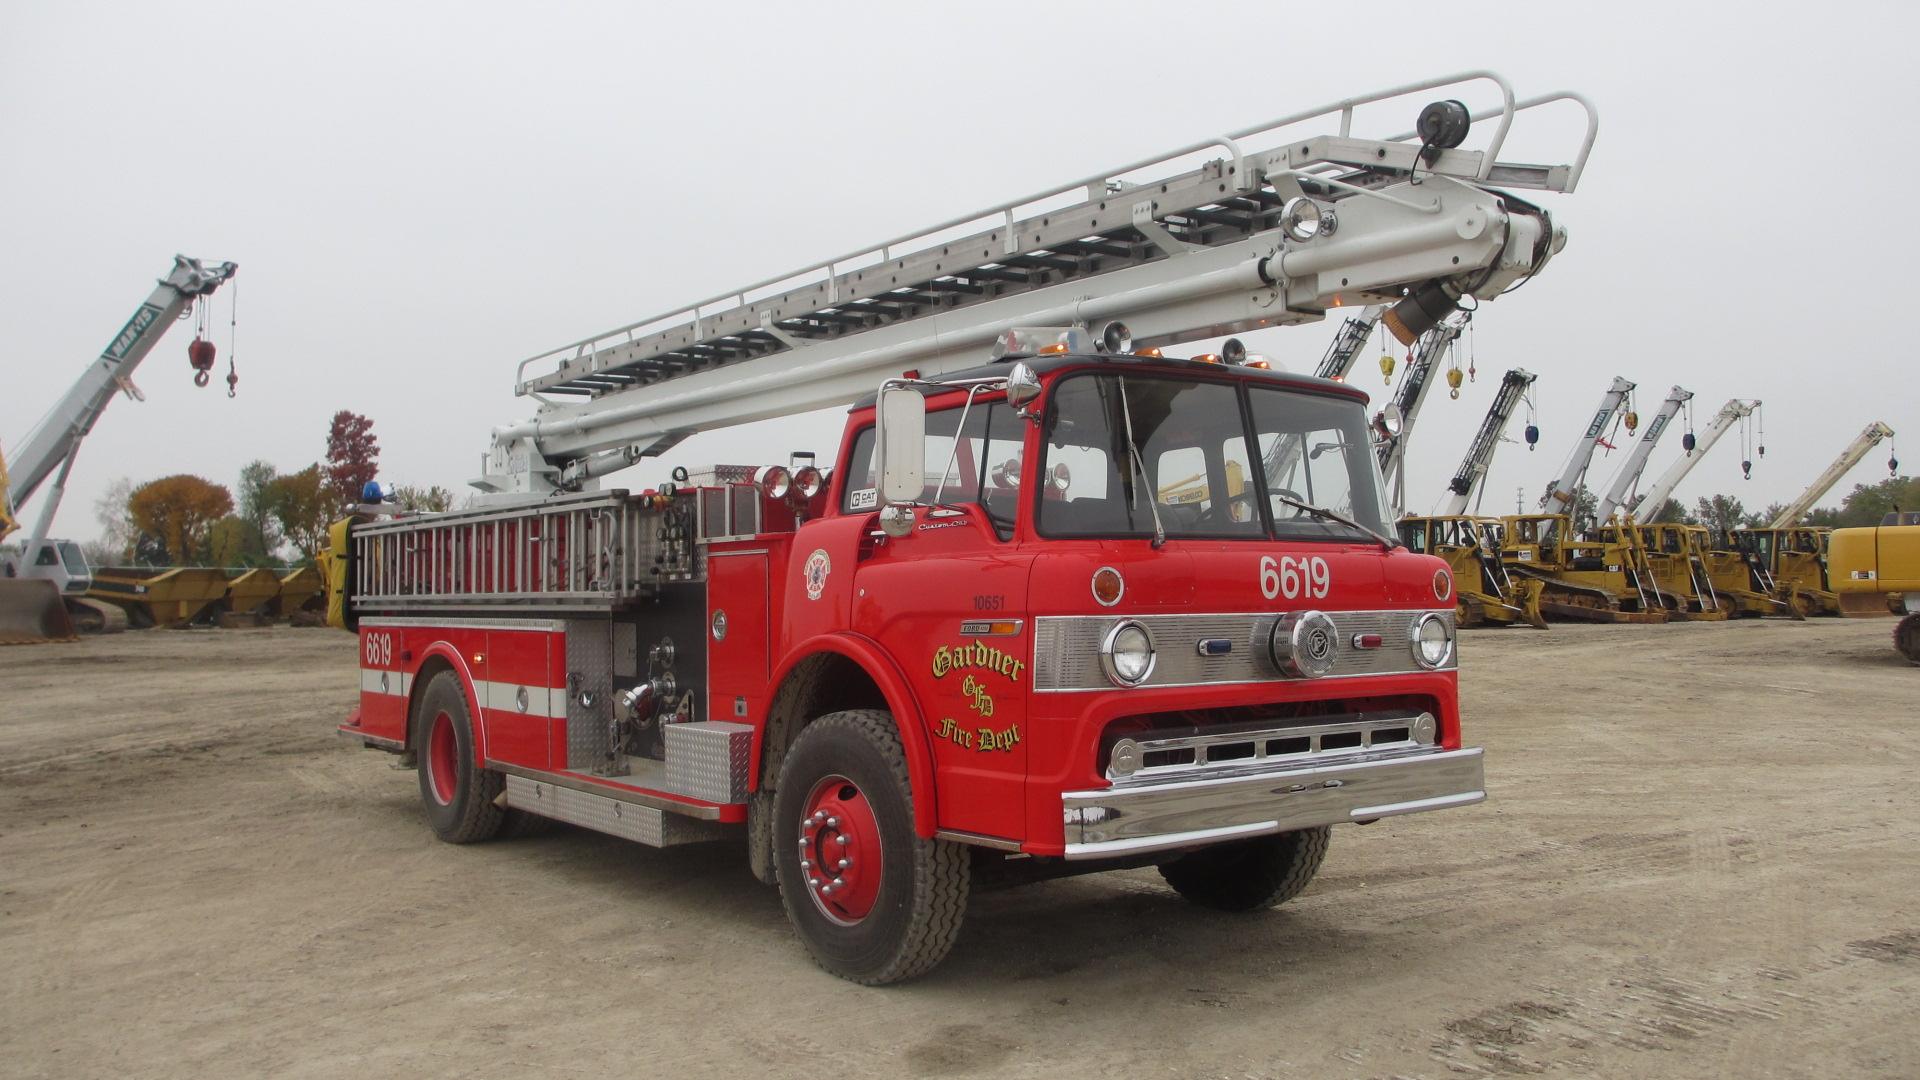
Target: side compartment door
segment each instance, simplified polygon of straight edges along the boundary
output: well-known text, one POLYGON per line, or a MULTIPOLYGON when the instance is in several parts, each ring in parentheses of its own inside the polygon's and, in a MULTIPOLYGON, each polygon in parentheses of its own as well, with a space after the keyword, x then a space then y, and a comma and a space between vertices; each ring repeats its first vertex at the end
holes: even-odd
POLYGON ((560 723, 553 718, 556 703, 564 719, 564 696, 553 691, 554 650, 560 650, 564 660, 564 637, 551 631, 493 629, 486 632, 486 653, 474 670, 476 695, 481 701, 486 733, 485 751, 488 758, 531 768, 547 769, 555 765, 551 757, 553 734, 560 723))
POLYGON ((769 703, 769 633, 770 619, 769 554, 764 548, 738 551, 715 550, 709 553, 708 698, 705 719, 746 723, 765 716, 769 703))

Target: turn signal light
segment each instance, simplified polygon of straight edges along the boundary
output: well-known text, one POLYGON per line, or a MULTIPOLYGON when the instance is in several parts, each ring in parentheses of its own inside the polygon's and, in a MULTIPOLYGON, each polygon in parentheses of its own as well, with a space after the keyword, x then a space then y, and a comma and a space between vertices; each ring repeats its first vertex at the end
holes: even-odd
POLYGON ((1202 353, 1190 358, 1196 362, 1214 364, 1222 364, 1226 363, 1220 355, 1213 353, 1202 353))
POLYGON ((1091 584, 1093 596, 1100 605, 1111 607, 1118 603, 1124 593, 1124 582, 1119 572, 1111 567, 1100 567, 1093 576, 1091 584))
POLYGON ((1163 354, 1160 348, 1150 347, 1135 350, 1133 355, 1149 358, 1162 358, 1163 354))

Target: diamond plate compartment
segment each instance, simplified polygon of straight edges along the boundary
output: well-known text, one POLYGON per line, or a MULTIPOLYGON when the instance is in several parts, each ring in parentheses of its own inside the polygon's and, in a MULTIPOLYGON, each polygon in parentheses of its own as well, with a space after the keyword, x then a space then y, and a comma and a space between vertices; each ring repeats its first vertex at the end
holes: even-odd
POLYGON ((664 729, 666 774, 665 790, 671 793, 714 803, 728 804, 745 802, 748 795, 748 768, 753 728, 748 725, 721 721, 668 724, 664 729))

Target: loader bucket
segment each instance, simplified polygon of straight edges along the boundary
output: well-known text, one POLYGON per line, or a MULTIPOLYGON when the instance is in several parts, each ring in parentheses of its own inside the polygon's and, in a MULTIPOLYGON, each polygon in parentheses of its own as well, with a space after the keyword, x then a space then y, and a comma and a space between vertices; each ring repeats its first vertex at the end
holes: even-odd
POLYGON ((38 643, 75 640, 77 635, 58 588, 53 582, 34 579, 0 579, 0 645, 38 643))

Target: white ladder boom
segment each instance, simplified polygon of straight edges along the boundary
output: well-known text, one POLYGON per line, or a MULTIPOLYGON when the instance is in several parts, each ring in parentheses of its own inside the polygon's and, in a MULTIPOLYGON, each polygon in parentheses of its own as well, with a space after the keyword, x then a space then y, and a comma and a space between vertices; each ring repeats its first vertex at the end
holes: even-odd
POLYGON ((1505 79, 1485 71, 1415 83, 1305 111, 1085 178, 759 282, 530 357, 519 365, 515 390, 542 402, 535 419, 497 429, 479 488, 496 493, 535 494, 576 485, 694 433, 849 402, 908 367, 928 378, 980 363, 993 339, 1015 325, 1086 326, 1124 318, 1141 348, 1321 319, 1328 308, 1350 303, 1415 305, 1395 330, 1424 331, 1465 292, 1487 301, 1541 269, 1566 238, 1543 210, 1492 187, 1574 191, 1597 130, 1597 115, 1584 99, 1566 92, 1517 101, 1505 79), (1355 108, 1464 83, 1491 83, 1502 104, 1472 115, 1496 124, 1484 151, 1424 145, 1405 132, 1380 141, 1351 136, 1355 108), (1586 132, 1568 165, 1526 165, 1498 160, 1515 114, 1561 100, 1586 110, 1586 132), (1222 155, 1193 170, 1162 172, 1212 148, 1222 155), (1338 132, 1309 134, 1285 130, 1320 119, 1338 132), (1252 151, 1242 143, 1261 136, 1278 140, 1252 151))

